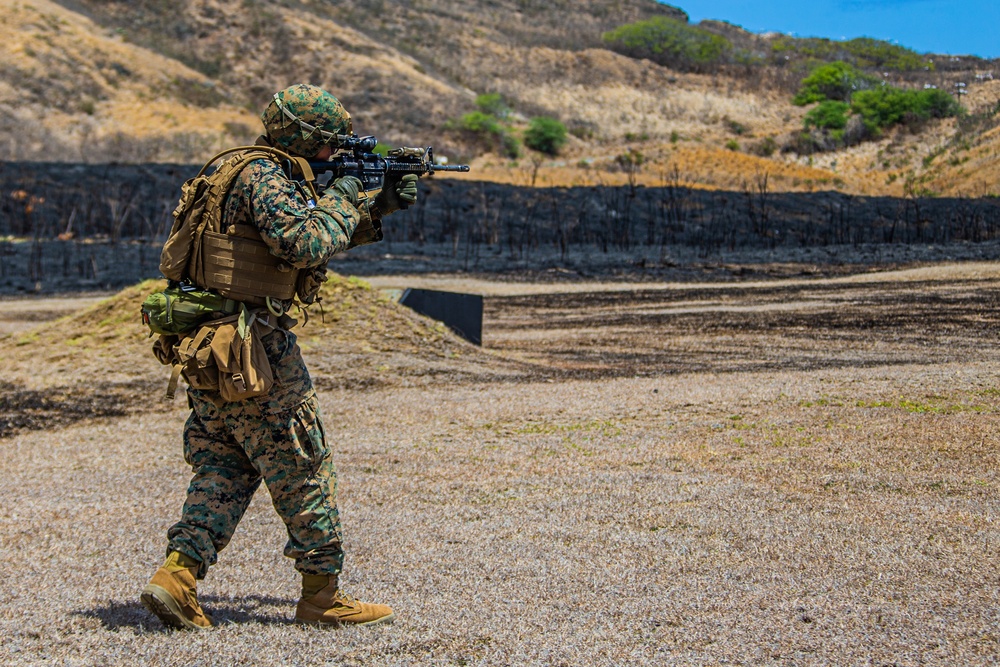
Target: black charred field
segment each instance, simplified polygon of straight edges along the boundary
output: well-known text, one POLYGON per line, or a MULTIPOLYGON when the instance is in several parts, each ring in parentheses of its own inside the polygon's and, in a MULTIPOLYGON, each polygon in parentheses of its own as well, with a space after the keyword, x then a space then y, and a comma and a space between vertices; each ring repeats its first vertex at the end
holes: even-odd
POLYGON ((3 664, 684 665, 994 665, 1000 655, 1000 309, 1000 263, 966 263, 822 278, 802 277, 721 283, 505 282, 450 275, 386 276, 334 281, 327 294, 327 313, 299 330, 316 381, 337 468, 348 558, 342 584, 354 596, 392 604, 399 619, 391 626, 321 631, 292 624, 298 581, 291 562, 281 556, 285 533, 262 490, 198 594, 218 627, 198 635, 167 631, 140 606, 137 596, 163 556, 166 529, 177 519, 190 473, 180 450, 186 403, 160 399, 167 373, 146 354, 148 342, 132 327, 137 304, 156 284, 145 283, 97 304, 30 310, 23 300, 0 301, 5 380, 0 385, 0 554, 11 573, 0 601, 0 660, 3 664), (484 345, 478 349, 390 301, 379 291, 407 286, 480 293, 485 296, 484 345), (37 324, 56 310, 67 317, 37 324))

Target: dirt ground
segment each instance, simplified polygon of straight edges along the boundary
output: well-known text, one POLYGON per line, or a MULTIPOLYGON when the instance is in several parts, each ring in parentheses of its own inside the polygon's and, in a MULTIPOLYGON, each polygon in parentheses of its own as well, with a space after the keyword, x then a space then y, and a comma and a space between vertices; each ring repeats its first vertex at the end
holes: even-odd
POLYGON ((71 314, 110 296, 108 293, 88 294, 90 293, 36 298, 23 297, 17 298, 0 298, 0 335, 24 332, 29 330, 41 323, 50 321, 71 314))
MULTIPOLYGON (((163 556, 165 530, 177 519, 190 472, 180 454, 185 402, 160 400, 165 374, 116 342, 133 371, 106 380, 91 370, 74 379, 74 357, 48 352, 31 365, 26 350, 49 334, 15 328, 0 344, 9 373, 0 387, 1 411, 35 416, 11 423, 0 441, 0 554, 10 575, 0 600, 0 663, 14 665, 238 665, 994 665, 1000 662, 1000 386, 1000 264, 980 262, 833 278, 724 283, 508 283, 444 275, 371 277, 375 288, 424 287, 485 294, 484 348, 415 325, 407 337, 339 316, 300 338, 317 382, 338 469, 347 554, 344 587, 356 596, 392 604, 399 618, 393 626, 323 632, 291 624, 298 592, 292 564, 281 556, 284 530, 261 491, 233 540, 198 591, 220 627, 198 635, 165 631, 138 603, 138 593, 163 556), (352 350, 323 343, 338 327, 365 344, 352 350)), ((16 321, 10 301, 0 301, 0 320, 16 321)), ((40 320, 45 301, 17 308, 40 320)))

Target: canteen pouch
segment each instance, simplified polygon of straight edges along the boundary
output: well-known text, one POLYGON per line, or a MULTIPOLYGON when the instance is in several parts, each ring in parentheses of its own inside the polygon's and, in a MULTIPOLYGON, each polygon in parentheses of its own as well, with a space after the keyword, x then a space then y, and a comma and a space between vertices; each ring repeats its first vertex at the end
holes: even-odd
POLYGON ((141 308, 142 322, 147 325, 153 334, 168 335, 184 334, 192 331, 202 322, 220 314, 232 314, 240 306, 239 302, 224 297, 216 293, 172 283, 162 291, 151 294, 143 302, 141 308))

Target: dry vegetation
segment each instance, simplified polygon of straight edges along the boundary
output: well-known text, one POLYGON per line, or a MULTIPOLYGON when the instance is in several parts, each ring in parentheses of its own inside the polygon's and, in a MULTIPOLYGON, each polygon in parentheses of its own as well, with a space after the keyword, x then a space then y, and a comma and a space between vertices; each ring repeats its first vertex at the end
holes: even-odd
MULTIPOLYGON (((931 122, 918 133, 891 132, 878 141, 809 158, 775 151, 801 129, 804 110, 789 102, 798 74, 776 70, 689 74, 604 50, 599 35, 621 23, 677 10, 647 1, 558 3, 369 0, 332 3, 226 3, 216 0, 118 2, 26 0, 0 2, 0 20, 14 37, 0 46, 4 61, 0 76, 0 140, 14 159, 108 160, 201 162, 219 148, 252 140, 258 130, 257 115, 273 91, 300 79, 328 87, 342 97, 355 115, 357 131, 375 134, 392 144, 434 144, 439 153, 474 164, 469 177, 524 184, 602 184, 628 181, 615 162, 629 148, 645 156, 634 181, 657 186, 676 169, 682 182, 705 188, 737 189, 760 173, 769 173, 774 191, 839 190, 862 195, 911 195, 917 192, 965 196, 995 195, 1000 166, 1000 136, 991 124, 964 129, 952 120, 931 122), (574 136, 557 161, 529 153, 517 161, 498 159, 446 123, 473 109, 475 96, 499 92, 511 104, 516 132, 534 115, 550 115, 563 120, 574 136)), ((948 86, 965 76, 969 93, 963 100, 972 116, 995 109, 1000 99, 1000 81, 977 80, 971 71, 927 76, 928 82, 948 86)))
POLYGON ((225 102, 210 79, 172 59, 123 41, 120 35, 100 27, 84 17, 46 0, 27 2, 1 0, 0 21, 6 37, 0 45, 3 66, 0 78, 0 109, 2 113, 0 141, 7 159, 21 156, 64 161, 92 161, 96 155, 106 160, 177 160, 180 155, 169 147, 184 145, 207 151, 222 143, 231 143, 257 121, 253 114, 225 102))
POLYGON ((830 279, 727 284, 511 284, 428 279, 428 286, 486 292, 485 349, 472 348, 356 281, 337 279, 328 287, 326 322, 316 317, 302 330, 338 463, 348 551, 346 587, 357 594, 393 604, 400 619, 391 627, 323 632, 290 625, 298 584, 290 563, 280 555, 284 531, 260 492, 234 540, 201 588, 201 598, 221 627, 200 636, 167 632, 139 606, 136 595, 162 556, 163 534, 178 512, 189 472, 179 457, 184 405, 159 400, 163 370, 149 360, 134 314, 148 283, 83 312, 2 341, 7 384, 0 388, 4 411, 43 416, 4 435, 0 449, 0 556, 12 571, 0 609, 0 660, 5 664, 286 664, 767 665, 883 664, 988 665, 1000 652, 997 569, 1000 403, 995 381, 1000 362, 997 340, 1000 265, 972 264, 830 279), (117 414, 88 415, 86 398, 114 389, 117 414), (124 371, 109 376, 97 370, 112 352, 124 371), (56 395, 62 409, 37 412, 56 395))

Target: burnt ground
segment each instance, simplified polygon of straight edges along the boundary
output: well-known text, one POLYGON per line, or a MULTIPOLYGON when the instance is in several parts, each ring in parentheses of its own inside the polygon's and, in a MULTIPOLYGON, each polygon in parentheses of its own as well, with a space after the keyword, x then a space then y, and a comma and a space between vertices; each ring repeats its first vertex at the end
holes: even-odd
MULTIPOLYGON (((417 204, 385 220, 385 241, 336 256, 330 267, 342 274, 367 275, 407 272, 463 272, 514 280, 548 279, 550 271, 592 281, 612 278, 734 281, 753 275, 832 275, 905 266, 918 262, 991 261, 1000 257, 1000 200, 995 198, 861 197, 835 192, 785 193, 747 187, 744 191, 711 191, 675 186, 629 188, 624 186, 526 188, 494 183, 423 178, 417 204)), ((80 165, 49 163, 0 163, 0 294, 19 294, 118 289, 159 275, 158 260, 183 180, 197 172, 199 165, 80 165)))
POLYGON ((58 428, 87 419, 126 416, 128 412, 128 406, 136 395, 147 388, 136 382, 131 385, 95 388, 86 386, 65 387, 57 391, 28 389, 19 385, 7 382, 0 382, 0 439, 20 431, 41 430, 58 428))
POLYGON ((492 349, 551 367, 557 375, 592 379, 697 372, 734 373, 754 371, 865 367, 887 364, 940 363, 972 357, 978 350, 995 345, 1000 322, 1000 285, 976 280, 960 280, 943 285, 934 281, 898 283, 853 281, 746 287, 735 285, 682 289, 641 289, 622 292, 585 292, 487 298, 485 308, 488 325, 485 344, 492 349))

